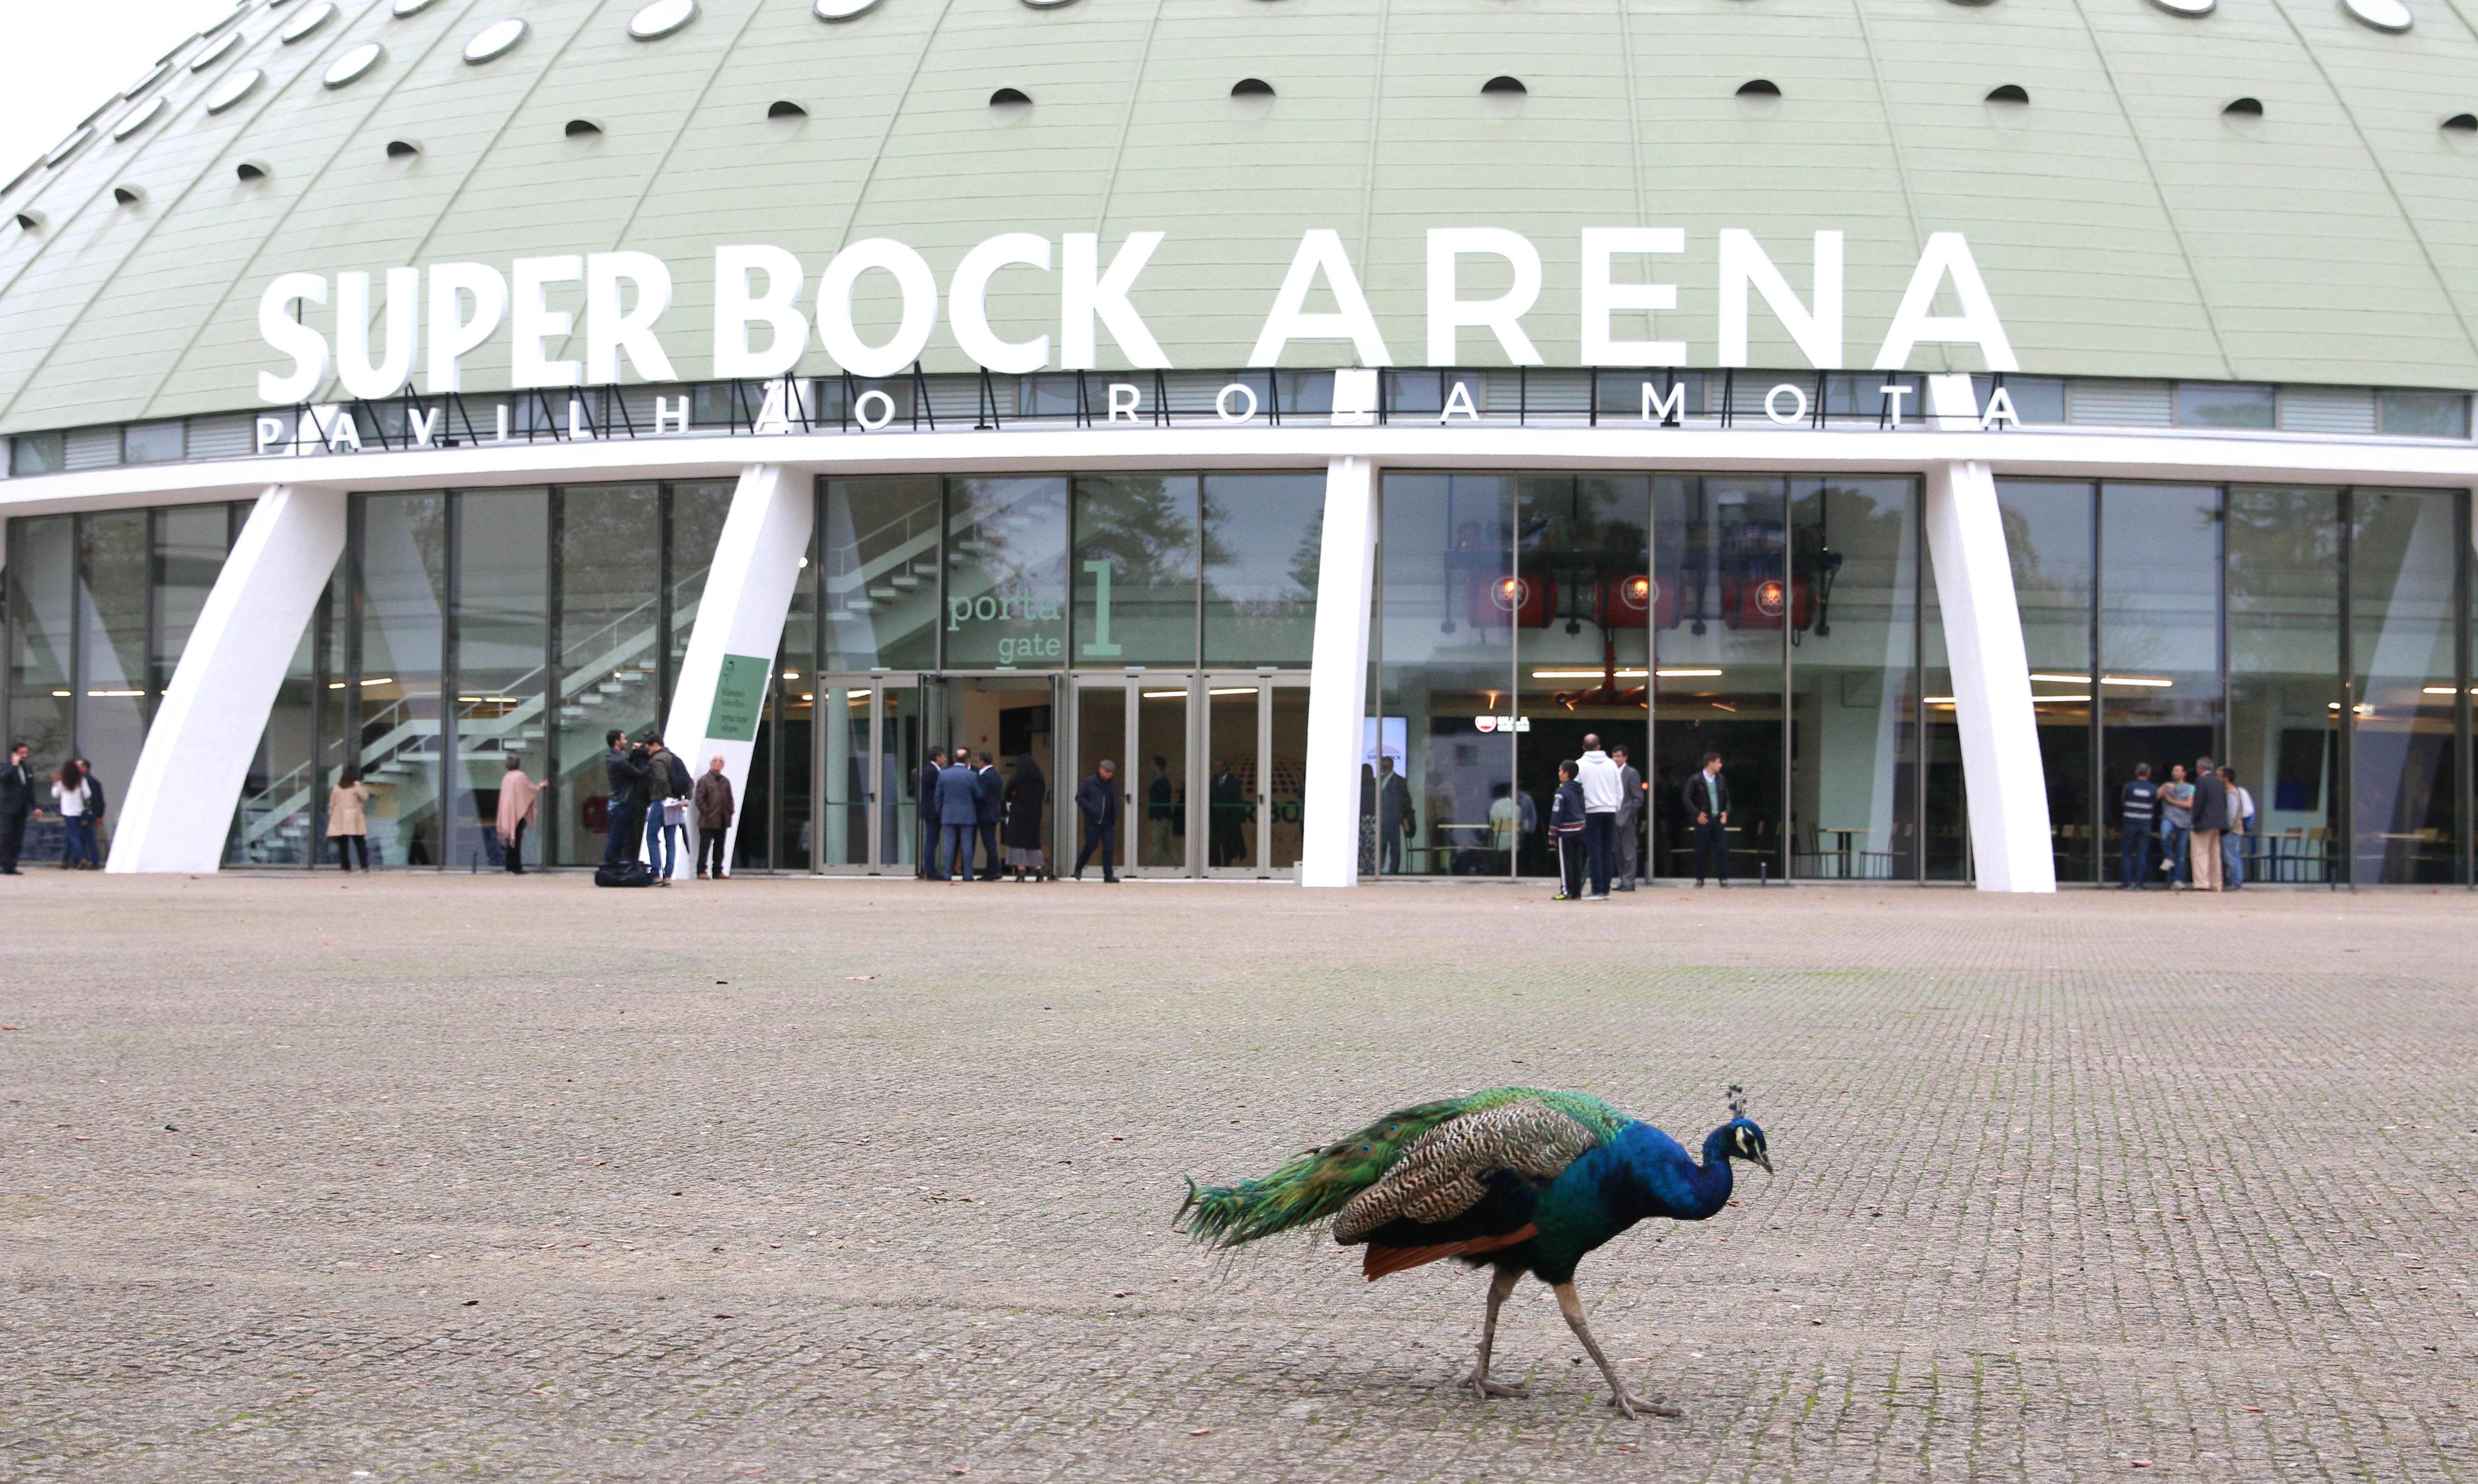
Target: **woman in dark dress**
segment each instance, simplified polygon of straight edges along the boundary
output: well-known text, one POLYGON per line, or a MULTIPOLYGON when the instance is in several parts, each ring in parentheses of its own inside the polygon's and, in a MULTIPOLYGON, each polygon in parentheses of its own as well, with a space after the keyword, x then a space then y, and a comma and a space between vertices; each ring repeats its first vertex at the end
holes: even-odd
POLYGON ((1047 794, 1046 780, 1033 757, 1028 753, 1020 755, 1001 794, 1004 865, 1013 868, 1017 882, 1025 881, 1027 868, 1037 880, 1055 879, 1046 868, 1043 822, 1047 794))

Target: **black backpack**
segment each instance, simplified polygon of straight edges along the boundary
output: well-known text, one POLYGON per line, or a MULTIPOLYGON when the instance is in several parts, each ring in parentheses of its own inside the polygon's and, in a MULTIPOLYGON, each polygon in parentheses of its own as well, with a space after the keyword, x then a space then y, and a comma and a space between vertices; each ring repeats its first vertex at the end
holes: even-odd
POLYGON ((632 861, 598 867, 594 874, 594 885, 599 888, 641 888, 652 886, 657 878, 645 863, 632 861))

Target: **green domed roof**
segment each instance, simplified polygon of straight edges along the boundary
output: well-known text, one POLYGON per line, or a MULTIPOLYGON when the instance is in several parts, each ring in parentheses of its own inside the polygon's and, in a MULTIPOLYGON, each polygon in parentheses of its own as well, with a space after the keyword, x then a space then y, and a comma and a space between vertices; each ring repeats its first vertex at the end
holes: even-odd
MULTIPOLYGON (((1689 365, 1715 365, 1719 233, 1749 229, 1805 298, 1815 231, 1845 232, 1848 365, 1868 365, 1932 232, 1963 233, 2025 373, 2478 388, 2478 128, 2443 127, 2478 106, 2478 38, 2443 0, 2413 0, 2409 31, 2380 31, 2332 0, 2228 0, 2199 17, 2137 0, 885 0, 846 20, 821 20, 806 0, 709 0, 631 22, 638 1, 343 0, 248 6, 0 196, 0 430, 28 430, 256 406, 256 375, 287 364, 260 336, 260 295, 281 272, 336 273, 629 249, 666 260, 676 288, 659 337, 680 377, 709 375, 715 248, 766 242, 797 254, 810 287, 846 243, 892 237, 925 257, 941 288, 971 246, 1001 233, 1100 233, 1102 264, 1131 231, 1166 233, 1129 298, 1176 366, 1243 365, 1306 230, 1339 232, 1398 365, 1425 364, 1429 228, 1507 227, 1539 248, 1545 283, 1523 325, 1550 365, 1579 365, 1582 228, 1682 227, 1683 254, 1630 258, 1617 275, 1677 282, 1677 310, 1617 316, 1620 337, 1684 340, 1689 365), (465 60, 477 35, 515 16, 523 35, 489 60, 465 60)), ((991 281, 990 327, 1008 341, 1060 335, 1058 276, 1015 265, 991 281)), ((1750 354, 1758 367, 1808 364, 1758 300, 1750 354)), ((867 275, 857 312, 867 339, 883 340, 896 319, 888 275, 867 275)), ((465 362, 468 390, 508 384, 506 330, 465 362)), ((1979 369, 1976 349, 1924 344, 1912 369, 1979 369)), ((1295 342, 1284 365, 1353 363, 1348 340, 1295 342)), ((926 368, 969 369, 942 306, 926 368)), ((1464 298, 1504 289, 1503 261, 1466 259, 1464 298)), ((1504 359, 1486 332, 1465 331, 1457 354, 1469 365, 1504 359)), ((835 369, 813 335, 803 371, 835 369)))

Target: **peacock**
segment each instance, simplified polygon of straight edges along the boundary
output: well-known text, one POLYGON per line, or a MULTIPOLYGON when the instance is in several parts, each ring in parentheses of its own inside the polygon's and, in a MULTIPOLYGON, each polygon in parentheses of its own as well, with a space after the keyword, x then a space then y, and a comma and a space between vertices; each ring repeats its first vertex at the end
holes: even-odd
POLYGON ((1580 1259, 1648 1217, 1701 1221, 1724 1209, 1733 1187, 1731 1160, 1745 1159, 1772 1171, 1763 1130, 1748 1118, 1742 1088, 1729 1088, 1731 1119, 1706 1136, 1699 1165, 1673 1137, 1586 1094, 1505 1087, 1401 1109, 1340 1140, 1299 1153, 1264 1179, 1189 1189, 1178 1218, 1195 1213, 1187 1232, 1200 1242, 1226 1249, 1330 1220, 1337 1244, 1363 1246, 1362 1271, 1369 1280, 1449 1257, 1494 1270, 1474 1371, 1463 1381, 1482 1398, 1528 1396, 1527 1388, 1489 1375, 1499 1310, 1528 1270, 1552 1287, 1566 1321, 1611 1388, 1611 1404, 1627 1417, 1682 1415, 1661 1396, 1638 1397, 1628 1391, 1588 1326, 1573 1279, 1580 1259))

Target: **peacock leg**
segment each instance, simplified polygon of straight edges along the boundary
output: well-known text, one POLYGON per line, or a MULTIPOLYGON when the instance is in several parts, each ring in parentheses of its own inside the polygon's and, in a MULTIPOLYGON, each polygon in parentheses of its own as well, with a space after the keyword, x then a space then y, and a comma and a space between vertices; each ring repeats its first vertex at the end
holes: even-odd
POLYGON ((1482 1334, 1479 1345, 1477 1367, 1462 1384, 1472 1387, 1481 1398, 1497 1397, 1527 1398, 1530 1395, 1527 1387, 1520 1384, 1496 1382, 1489 1377, 1495 1331, 1501 1307, 1520 1281, 1522 1270, 1504 1267, 1498 1270, 1490 1286, 1482 1334))
POLYGON ((1640 1415, 1682 1417, 1682 1409, 1667 1404, 1665 1396, 1638 1397, 1629 1393, 1598 1345, 1587 1324, 1580 1300, 1573 1282, 1555 1285, 1555 1293, 1562 1313, 1589 1355, 1603 1372, 1612 1390, 1611 1404, 1630 1420, 1640 1415))

